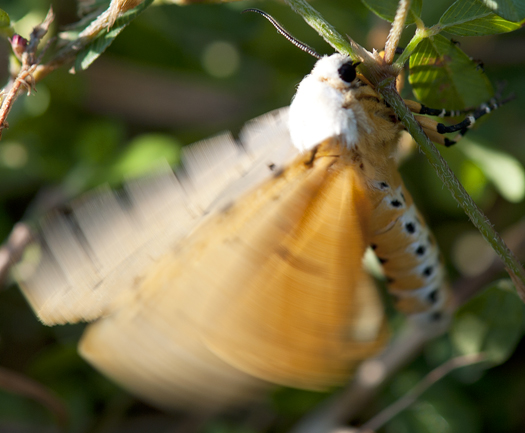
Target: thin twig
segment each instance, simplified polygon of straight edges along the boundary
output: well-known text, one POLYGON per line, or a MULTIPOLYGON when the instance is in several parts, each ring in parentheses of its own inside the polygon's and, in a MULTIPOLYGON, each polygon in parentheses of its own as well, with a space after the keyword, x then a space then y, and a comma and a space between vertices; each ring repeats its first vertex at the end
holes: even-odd
POLYGON ((481 362, 486 360, 486 356, 482 353, 474 354, 461 356, 451 359, 433 370, 429 373, 410 391, 404 396, 391 405, 386 408, 364 424, 359 431, 361 433, 368 431, 374 431, 380 428, 387 422, 399 413, 407 408, 415 402, 429 388, 434 384, 452 371, 459 368, 481 362))
POLYGON ((297 13, 313 28, 335 49, 348 55, 354 60, 358 60, 359 58, 358 54, 353 51, 353 48, 343 36, 337 32, 335 28, 328 23, 320 14, 317 10, 316 10, 304 0, 285 0, 288 5, 297 13))
POLYGON ((411 0, 400 0, 399 2, 394 21, 391 27, 385 46, 385 52, 384 59, 386 64, 391 65, 393 62, 397 47, 398 47, 401 35, 404 28, 405 24, 410 8, 411 4, 411 0))
POLYGON ((31 231, 27 225, 19 222, 14 227, 5 244, 0 247, 0 289, 3 287, 11 265, 19 261, 27 245, 31 242, 32 238, 31 231))
POLYGON ((0 367, 0 389, 25 397, 32 399, 36 401, 48 409, 55 417, 59 426, 63 429, 68 425, 68 413, 65 404, 51 391, 41 384, 27 377, 13 371, 0 367))
POLYGON ((5 95, 0 106, 0 140, 2 135, 2 130, 8 127, 7 118, 15 100, 20 94, 20 87, 26 87, 29 92, 34 89, 35 83, 39 81, 56 69, 73 63, 78 53, 103 32, 105 32, 123 15, 141 4, 141 10, 150 5, 153 0, 112 0, 110 6, 101 14, 85 29, 79 34, 77 39, 69 43, 58 51, 47 63, 41 64, 42 56, 49 44, 44 48, 38 58, 36 54, 40 42, 47 32, 55 16, 51 8, 42 23, 34 28, 31 34, 29 42, 25 51, 20 58, 22 63, 19 73, 14 77, 9 91, 0 92, 0 96, 5 95))
POLYGON ((6 95, 2 102, 3 102, 0 110, 0 140, 1 138, 3 129, 9 128, 6 119, 11 109, 13 104, 17 97, 21 86, 28 89, 28 93, 29 95, 34 85, 34 81, 32 75, 37 65, 33 65, 27 68, 25 66, 21 69, 9 91, 6 95), (30 82, 28 83, 27 78, 30 82))
POLYGON ((295 426, 291 433, 308 433, 331 432, 353 419, 367 407, 386 383, 392 377, 404 366, 419 354, 426 343, 435 337, 446 329, 436 329, 431 333, 412 322, 408 321, 405 327, 379 356, 365 361, 359 367, 353 379, 343 391, 337 394, 316 410, 310 413, 295 426))
POLYGON ((15 100, 18 97, 21 87, 27 88, 29 95, 35 84, 34 73, 42 56, 36 57, 36 52, 41 40, 47 33, 51 24, 54 19, 54 14, 52 8, 50 8, 44 20, 34 28, 32 32, 26 48, 21 57, 22 64, 19 72, 15 78, 9 91, 3 99, 0 109, 0 140, 4 129, 8 127, 6 120, 15 100))
POLYGON ((29 60, 22 60, 28 63, 35 63, 35 58, 36 52, 40 43, 40 42, 47 33, 51 24, 54 21, 55 17, 52 7, 51 6, 42 23, 34 27, 31 33, 28 45, 26 50, 23 56, 29 57, 29 60))

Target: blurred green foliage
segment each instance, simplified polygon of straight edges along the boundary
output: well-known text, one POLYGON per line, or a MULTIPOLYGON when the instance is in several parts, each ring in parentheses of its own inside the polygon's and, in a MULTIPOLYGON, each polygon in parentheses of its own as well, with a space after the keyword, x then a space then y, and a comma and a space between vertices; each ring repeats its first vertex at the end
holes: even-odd
MULTIPOLYGON (((261 7, 281 21, 291 33, 324 54, 333 51, 283 3, 244 1, 218 5, 179 6, 162 3, 149 8, 123 31, 101 57, 86 71, 73 75, 58 69, 37 86, 37 93, 17 100, 0 144, 0 237, 5 240, 16 221, 36 218, 43 209, 102 183, 117 185, 126 177, 140 175, 162 157, 175 165, 181 146, 228 129, 238 131, 244 122, 263 113, 288 104, 301 78, 309 72, 315 60, 292 46, 259 16, 239 14, 246 7, 261 7)), ((525 431, 525 342, 520 342, 523 331, 523 307, 518 299, 494 287, 463 309, 455 326, 452 340, 446 335, 428 347, 424 355, 390 382, 371 414, 403 395, 432 368, 454 354, 452 342, 465 341, 464 332, 480 333, 487 322, 478 318, 489 313, 505 337, 512 336, 510 360, 490 370, 451 375, 429 390, 418 403, 386 425, 384 432, 455 432, 468 433, 525 431), (476 327, 465 318, 474 315, 484 326, 476 327)), ((74 350, 83 326, 41 327, 13 284, 0 295, 0 365, 22 373, 46 385, 64 399, 70 412, 72 432, 167 431, 182 422, 179 416, 166 415, 141 404, 86 365, 74 350)), ((515 92, 517 99, 488 117, 457 147, 440 151, 500 232, 525 221, 524 187, 525 85, 525 33, 521 30, 509 34, 460 39, 462 51, 484 62, 485 73, 492 83, 505 82, 505 92, 515 92)), ((468 272, 453 253, 473 228, 421 155, 414 151, 401 169, 405 181, 439 241, 453 281, 468 272)), ((325 395, 283 389, 247 417, 237 416, 211 421, 200 427, 205 432, 285 431, 325 395)), ((369 49, 382 47, 389 27, 358 1, 327 0, 312 2, 332 25, 369 49)), ((0 431, 55 431, 53 416, 33 401, 0 390, 0 431)), ((43 18, 49 5, 41 0, 4 0, 1 7, 8 12, 16 32, 24 36, 43 18)), ((453 0, 422 2, 422 18, 428 26, 436 23, 453 0)), ((76 21, 73 1, 53 1, 58 28, 76 21)), ((9 42, 0 39, 0 76, 4 83, 8 78, 9 42)), ((476 257, 477 249, 466 244, 464 254, 476 257)), ((410 86, 405 87, 404 95, 412 98, 410 86)), ((411 26, 402 43, 408 43, 411 26)))

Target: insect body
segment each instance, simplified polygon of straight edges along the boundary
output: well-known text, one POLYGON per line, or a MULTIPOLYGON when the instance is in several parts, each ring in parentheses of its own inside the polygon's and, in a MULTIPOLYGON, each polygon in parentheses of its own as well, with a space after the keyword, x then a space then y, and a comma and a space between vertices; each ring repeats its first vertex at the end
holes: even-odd
POLYGON ((42 257, 35 271, 19 276, 23 292, 41 319, 48 324, 91 320, 80 345, 82 355, 104 373, 139 396, 162 407, 218 407, 243 402, 269 382, 319 390, 342 382, 361 360, 374 355, 388 339, 381 302, 361 264, 366 247, 373 247, 383 266, 400 309, 426 323, 437 320, 449 301, 437 247, 403 184, 393 158, 402 126, 374 89, 356 78, 355 65, 346 57, 338 54, 320 59, 310 75, 303 80, 290 108, 269 115, 247 126, 238 143, 226 137, 188 147, 183 160, 186 172, 168 173, 127 185, 124 199, 108 191, 95 193, 75 203, 68 215, 56 214, 43 223, 41 242, 42 257))
POLYGON ((438 248, 402 181, 394 161, 400 132, 403 128, 393 113, 370 86, 357 79, 354 64, 349 58, 340 54, 320 58, 309 76, 302 81, 290 108, 290 131, 293 143, 300 149, 316 152, 318 143, 328 142, 348 155, 351 167, 359 177, 371 206, 371 213, 366 237, 383 266, 392 292, 398 300, 400 310, 410 314, 422 313, 421 318, 430 320, 438 318, 449 297, 444 280, 444 270, 439 258, 438 248))

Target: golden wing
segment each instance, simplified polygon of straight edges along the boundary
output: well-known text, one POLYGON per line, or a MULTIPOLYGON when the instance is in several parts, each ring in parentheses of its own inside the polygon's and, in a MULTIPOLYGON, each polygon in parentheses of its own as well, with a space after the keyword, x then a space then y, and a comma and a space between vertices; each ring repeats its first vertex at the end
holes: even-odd
MULTIPOLYGON (((380 300, 362 271, 361 260, 366 247, 370 207, 359 177, 348 155, 336 145, 328 143, 312 154, 296 156, 290 165, 287 161, 294 151, 281 143, 265 157, 266 144, 252 146, 253 161, 246 170, 234 155, 228 168, 193 167, 186 161, 187 178, 180 180, 186 191, 200 191, 196 201, 173 199, 164 208, 175 212, 167 216, 153 206, 133 205, 133 213, 146 212, 165 222, 157 223, 151 235, 146 228, 138 230, 131 252, 117 259, 110 254, 131 242, 126 236, 119 247, 109 251, 116 235, 103 237, 118 226, 118 219, 130 220, 129 215, 116 214, 104 204, 93 205, 89 216, 74 210, 76 222, 83 218, 91 222, 80 223, 82 237, 88 248, 70 234, 55 235, 48 261, 69 278, 67 288, 66 313, 53 311, 62 307, 49 278, 43 283, 33 277, 22 287, 34 307, 46 321, 100 318, 89 326, 81 342, 80 352, 95 366, 131 391, 160 406, 208 406, 214 408, 249 399, 266 381, 300 387, 319 389, 339 382, 347 376, 357 361, 372 355, 381 347, 386 336, 380 300), (79 250, 90 254, 91 267, 104 256, 114 264, 102 272, 85 271, 82 259, 63 263, 55 252, 75 240, 80 243, 79 250), (200 189, 208 179, 226 179, 222 184, 200 189), (75 271, 71 263, 81 265, 82 272, 75 271), (77 289, 75 278, 85 284, 77 289)), ((259 131, 256 136, 269 138, 269 131, 259 123, 245 131, 245 135, 259 131)), ((201 161, 218 150, 214 146, 191 161, 201 161)), ((35 275, 53 275, 41 266, 35 275)), ((275 139, 289 140, 282 132, 274 134, 275 139)), ((143 191, 144 201, 153 198, 143 191)))
POLYGON ((203 303, 198 299, 188 299, 187 305, 195 304, 189 311, 200 313, 193 316, 201 329, 206 329, 203 338, 222 359, 254 376, 273 382, 296 387, 319 389, 341 382, 355 365, 355 361, 369 356, 378 349, 378 340, 382 340, 382 305, 373 295, 363 301, 356 292, 366 285, 362 269, 362 257, 367 246, 366 237, 370 209, 359 177, 340 149, 328 146, 318 150, 313 160, 311 155, 300 156, 285 172, 234 206, 222 221, 214 221, 199 233, 202 239, 210 239, 213 233, 221 233, 216 243, 207 243, 193 268, 198 275, 208 274, 213 278, 206 287, 208 303, 203 303), (375 318, 375 332, 372 337, 358 337, 364 314, 370 319, 375 318), (377 308, 373 313, 365 304, 372 301, 377 308))

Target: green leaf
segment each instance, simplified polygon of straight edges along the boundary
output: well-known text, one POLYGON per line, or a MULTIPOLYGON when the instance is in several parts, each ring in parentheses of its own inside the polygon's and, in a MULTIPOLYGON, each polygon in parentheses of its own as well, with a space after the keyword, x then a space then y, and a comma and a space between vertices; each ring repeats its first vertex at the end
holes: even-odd
MULTIPOLYGON (((392 23, 394 20, 399 2, 398 0, 362 0, 363 4, 374 13, 381 18, 392 23)), ((406 25, 411 24, 415 22, 415 18, 419 18, 421 15, 422 4, 422 0, 413 0, 411 4, 410 11, 407 18, 406 25)))
POLYGON ((476 106, 490 99, 493 95, 493 90, 489 80, 476 62, 472 60, 456 45, 446 38, 440 35, 436 35, 422 41, 416 48, 410 58, 410 70, 409 79, 415 96, 426 105, 437 108, 460 109, 476 106))
POLYGON ((510 280, 501 280, 459 309, 455 317, 450 330, 451 341, 456 351, 462 355, 484 353, 489 361, 497 364, 505 361, 513 352, 522 334, 523 317, 524 309, 523 303, 513 289, 510 280))
MULTIPOLYGON (((457 174, 460 182, 468 193, 479 205, 483 205, 484 203, 486 188, 489 183, 486 175, 480 167, 469 159, 465 159, 462 163, 457 174)), ((464 141, 462 141, 458 149, 462 148, 464 141)))
POLYGON ((74 71, 77 72, 87 69, 105 50, 113 41, 120 32, 134 19, 154 1, 152 0, 145 0, 145 1, 133 9, 130 10, 116 20, 114 24, 109 31, 105 30, 101 31, 84 49, 79 52, 76 58, 74 66, 74 71))
POLYGON ((0 35, 7 37, 11 37, 14 33, 14 29, 11 25, 10 17, 9 16, 4 10, 0 9, 0 35))
POLYGON ((137 177, 152 171, 154 168, 158 167, 160 162, 166 161, 170 165, 176 165, 179 161, 181 146, 175 139, 163 134, 144 134, 133 139, 128 145, 126 151, 113 167, 112 172, 113 178, 119 180, 123 178, 137 177))
POLYGON ((477 165, 505 199, 511 202, 516 203, 522 201, 525 196, 525 173, 523 165, 515 158, 510 155, 497 150, 484 147, 470 140, 466 140, 461 142, 460 150, 477 165))
POLYGON ((0 9, 0 29, 11 26, 10 25, 10 18, 9 16, 4 10, 0 9))
POLYGON ((443 15, 439 22, 439 26, 444 30, 450 33, 461 36, 477 36, 504 33, 513 31, 521 28, 520 24, 509 21, 495 14, 487 7, 475 0, 457 0, 443 15))
MULTIPOLYGON (((417 433, 480 433, 481 422, 478 408, 472 404, 467 396, 450 381, 439 381, 418 398, 414 404, 394 417, 389 423, 385 431, 392 432, 417 433)), ((404 396, 409 389, 417 385, 423 376, 412 371, 407 373, 401 372, 396 375, 390 388, 395 390, 396 401, 404 396), (395 383, 401 381, 397 378, 401 375, 401 380, 410 373, 414 376, 409 388, 401 392, 397 390, 402 387, 395 383)))
POLYGON ((514 22, 519 22, 525 19, 525 2, 522 0, 476 0, 481 4, 485 6, 497 15, 498 15, 507 20, 514 22))
POLYGON ((98 36, 77 55, 74 67, 75 72, 79 72, 88 68, 105 50, 113 41, 116 37, 123 29, 126 25, 118 27, 115 25, 109 33, 105 30, 98 36))

